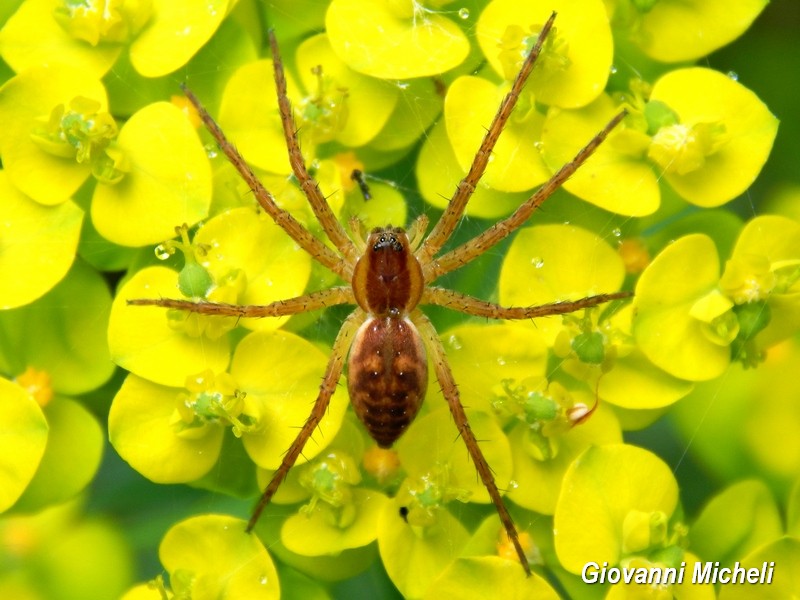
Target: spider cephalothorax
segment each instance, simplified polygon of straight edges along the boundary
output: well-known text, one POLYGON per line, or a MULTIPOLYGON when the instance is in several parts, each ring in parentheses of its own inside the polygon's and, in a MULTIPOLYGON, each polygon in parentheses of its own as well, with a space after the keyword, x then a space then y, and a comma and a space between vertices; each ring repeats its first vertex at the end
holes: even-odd
MULTIPOLYGON (((538 306, 505 307, 432 285, 437 278, 474 260, 524 224, 530 216, 591 154, 626 115, 620 113, 575 156, 511 214, 471 240, 442 254, 487 166, 488 160, 553 25, 554 14, 544 26, 486 133, 467 174, 458 185, 444 213, 426 236, 427 219, 421 215, 407 231, 390 225, 350 239, 305 165, 296 134, 297 129, 288 97, 282 63, 274 35, 270 34, 279 109, 292 169, 334 251, 278 205, 196 97, 188 90, 184 91, 224 153, 245 180, 262 209, 303 249, 322 265, 341 277, 347 284, 262 306, 243 306, 182 299, 131 299, 129 304, 162 306, 201 314, 246 317, 268 317, 292 315, 340 304, 357 305, 340 329, 313 408, 262 495, 247 526, 250 531, 303 450, 325 412, 348 361, 348 388, 353 408, 379 447, 389 447, 396 441, 418 413, 427 387, 429 360, 456 425, 526 573, 531 574, 530 565, 493 474, 472 431, 442 345, 432 323, 418 307, 430 303, 480 317, 499 319, 524 319, 569 313, 630 295, 623 291, 538 306)), ((359 223, 353 222, 353 231, 362 231, 359 223)))

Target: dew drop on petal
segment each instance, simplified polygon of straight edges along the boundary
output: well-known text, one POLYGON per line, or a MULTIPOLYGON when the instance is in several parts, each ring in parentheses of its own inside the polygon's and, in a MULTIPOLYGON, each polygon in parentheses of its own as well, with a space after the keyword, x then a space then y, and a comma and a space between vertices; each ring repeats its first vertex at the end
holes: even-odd
POLYGON ((165 260, 169 258, 174 251, 162 244, 159 244, 155 249, 155 256, 160 260, 165 260))
POLYGON ((267 585, 268 581, 268 577, 266 575, 262 575, 259 579, 259 584, 263 585, 267 585))
POLYGON ((507 487, 508 491, 515 490, 519 487, 519 483, 515 480, 510 480, 508 483, 507 487))
POLYGON ((459 350, 463 347, 462 346, 461 340, 454 334, 449 336, 448 341, 449 346, 455 350, 459 350))
POLYGON ((622 236, 622 232, 620 228, 614 228, 611 233, 614 237, 619 238, 622 236))
POLYGON ((536 269, 540 269, 543 268, 544 264, 544 259, 540 257, 536 256, 531 259, 531 263, 536 269))
POLYGON ((458 15, 460 18, 465 20, 469 18, 470 14, 469 8, 463 7, 458 10, 458 15))
POLYGON ((618 71, 618 69, 616 65, 611 65, 610 70, 610 74, 613 75, 617 73, 618 71))
POLYGON ((728 71, 727 74, 728 78, 729 78, 734 81, 738 81, 739 77, 737 72, 733 71, 728 71))
POLYGON ((506 359, 503 357, 497 357, 497 364, 501 366, 505 366, 506 364, 506 359))

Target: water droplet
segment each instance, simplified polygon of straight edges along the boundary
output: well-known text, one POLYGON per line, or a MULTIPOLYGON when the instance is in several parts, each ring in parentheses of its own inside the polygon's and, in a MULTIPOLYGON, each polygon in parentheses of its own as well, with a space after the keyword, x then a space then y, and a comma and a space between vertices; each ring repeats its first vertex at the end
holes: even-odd
POLYGON ((538 151, 542 151, 544 147, 544 143, 541 141, 535 141, 533 145, 534 145, 534 148, 538 151))
POLYGON ((218 153, 218 149, 215 144, 209 143, 204 146, 205 152, 209 159, 217 158, 218 153))
POLYGON ((400 90, 404 90, 408 89, 409 85, 409 83, 407 82, 397 82, 397 86, 400 90))
POLYGON ((544 264, 544 259, 540 257, 536 256, 538 257, 534 257, 531 259, 531 263, 536 269, 540 269, 543 268, 544 264))
POLYGON ((169 258, 174 252, 174 248, 167 246, 163 244, 159 244, 155 249, 155 253, 156 257, 160 260, 165 260, 169 258))
POLYGON ((611 233, 614 237, 619 238, 622 236, 622 232, 620 228, 614 228, 611 233))
POLYGON ((618 72, 618 67, 617 69, 616 65, 611 65, 610 70, 610 74, 614 75, 615 74, 618 72))
POLYGON ((506 364, 506 360, 504 357, 500 356, 495 360, 497 360, 497 364, 501 366, 505 366, 506 364))
POLYGON ((729 71, 728 70, 727 75, 730 79, 734 81, 738 81, 739 76, 737 75, 739 74, 734 71, 729 71))
POLYGON ((266 575, 262 575, 259 579, 259 584, 263 585, 267 585, 268 581, 268 577, 266 575))
POLYGON ((448 342, 449 346, 455 350, 459 350, 462 348, 462 344, 460 339, 455 335, 450 335, 448 339, 448 342))
POLYGON ((509 491, 515 490, 519 487, 519 483, 515 480, 511 480, 508 482, 507 489, 509 491))
POLYGON ((470 16, 470 12, 468 8, 464 7, 463 7, 458 10, 458 16, 462 19, 468 19, 470 16))

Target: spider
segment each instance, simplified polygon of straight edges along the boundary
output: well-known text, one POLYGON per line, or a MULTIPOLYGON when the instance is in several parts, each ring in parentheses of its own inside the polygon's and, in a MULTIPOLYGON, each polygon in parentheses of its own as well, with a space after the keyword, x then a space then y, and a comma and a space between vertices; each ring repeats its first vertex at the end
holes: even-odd
POLYGON ((350 221, 351 236, 335 216, 314 178, 308 172, 300 149, 278 45, 273 32, 269 32, 280 115, 292 170, 334 251, 278 205, 194 94, 184 85, 183 90, 223 152, 244 179, 263 210, 304 250, 347 284, 262 306, 243 306, 196 300, 158 299, 133 299, 128 304, 157 306, 203 314, 254 318, 292 315, 342 304, 357 306, 344 321, 333 343, 332 352, 314 406, 258 502, 246 527, 249 533, 293 465, 324 414, 347 361, 349 395, 355 412, 379 447, 390 448, 415 418, 425 395, 429 358, 458 430, 527 575, 531 570, 516 529, 466 416, 443 346, 432 323, 418 307, 430 303, 472 315, 494 319, 524 319, 569 313, 630 295, 624 292, 595 295, 578 300, 526 307, 504 307, 431 284, 439 277, 471 262, 522 226, 536 209, 576 171, 624 117, 623 111, 610 121, 578 154, 511 214, 462 245, 440 255, 463 215, 466 205, 485 170, 494 147, 536 62, 555 19, 555 12, 549 17, 488 129, 466 176, 462 179, 438 222, 427 235, 428 219, 422 214, 406 230, 389 225, 366 232, 357 218, 350 221))

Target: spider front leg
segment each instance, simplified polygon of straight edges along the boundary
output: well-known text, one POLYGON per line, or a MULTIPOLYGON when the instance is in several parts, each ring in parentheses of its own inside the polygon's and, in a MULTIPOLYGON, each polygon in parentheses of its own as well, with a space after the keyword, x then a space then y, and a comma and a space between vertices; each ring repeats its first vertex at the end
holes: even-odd
POLYGON ((461 404, 459 392, 445 355, 445 350, 431 321, 418 310, 411 316, 426 344, 442 391, 447 402, 459 433, 465 444, 483 484, 486 488, 509 538, 527 575, 532 575, 527 556, 521 545, 516 527, 502 499, 491 469, 481 451, 476 438, 469 424, 463 405, 461 404))
POLYGON ((295 439, 286 453, 281 464, 274 474, 258 502, 247 525, 246 531, 251 532, 263 511, 268 504, 301 453, 306 443, 325 414, 331 398, 335 390, 342 373, 345 360, 353 338, 358 329, 367 317, 362 309, 356 309, 344 322, 333 344, 332 354, 320 386, 320 391, 309 416, 295 439))
POLYGON ((591 296, 572 301, 561 301, 536 306, 520 307, 505 307, 451 290, 437 287, 428 287, 424 292, 421 303, 437 305, 471 315, 493 319, 504 320, 514 320, 529 319, 570 313, 595 306, 615 300, 631 297, 633 293, 627 292, 618 292, 591 296))
POLYGON ((356 304, 351 287, 341 286, 310 293, 305 295, 285 300, 281 300, 265 305, 240 305, 202 301, 164 298, 156 299, 127 299, 127 305, 144 306, 156 306, 164 308, 176 309, 199 314, 221 316, 233 316, 243 318, 255 318, 287 316, 321 309, 340 304, 356 304))

